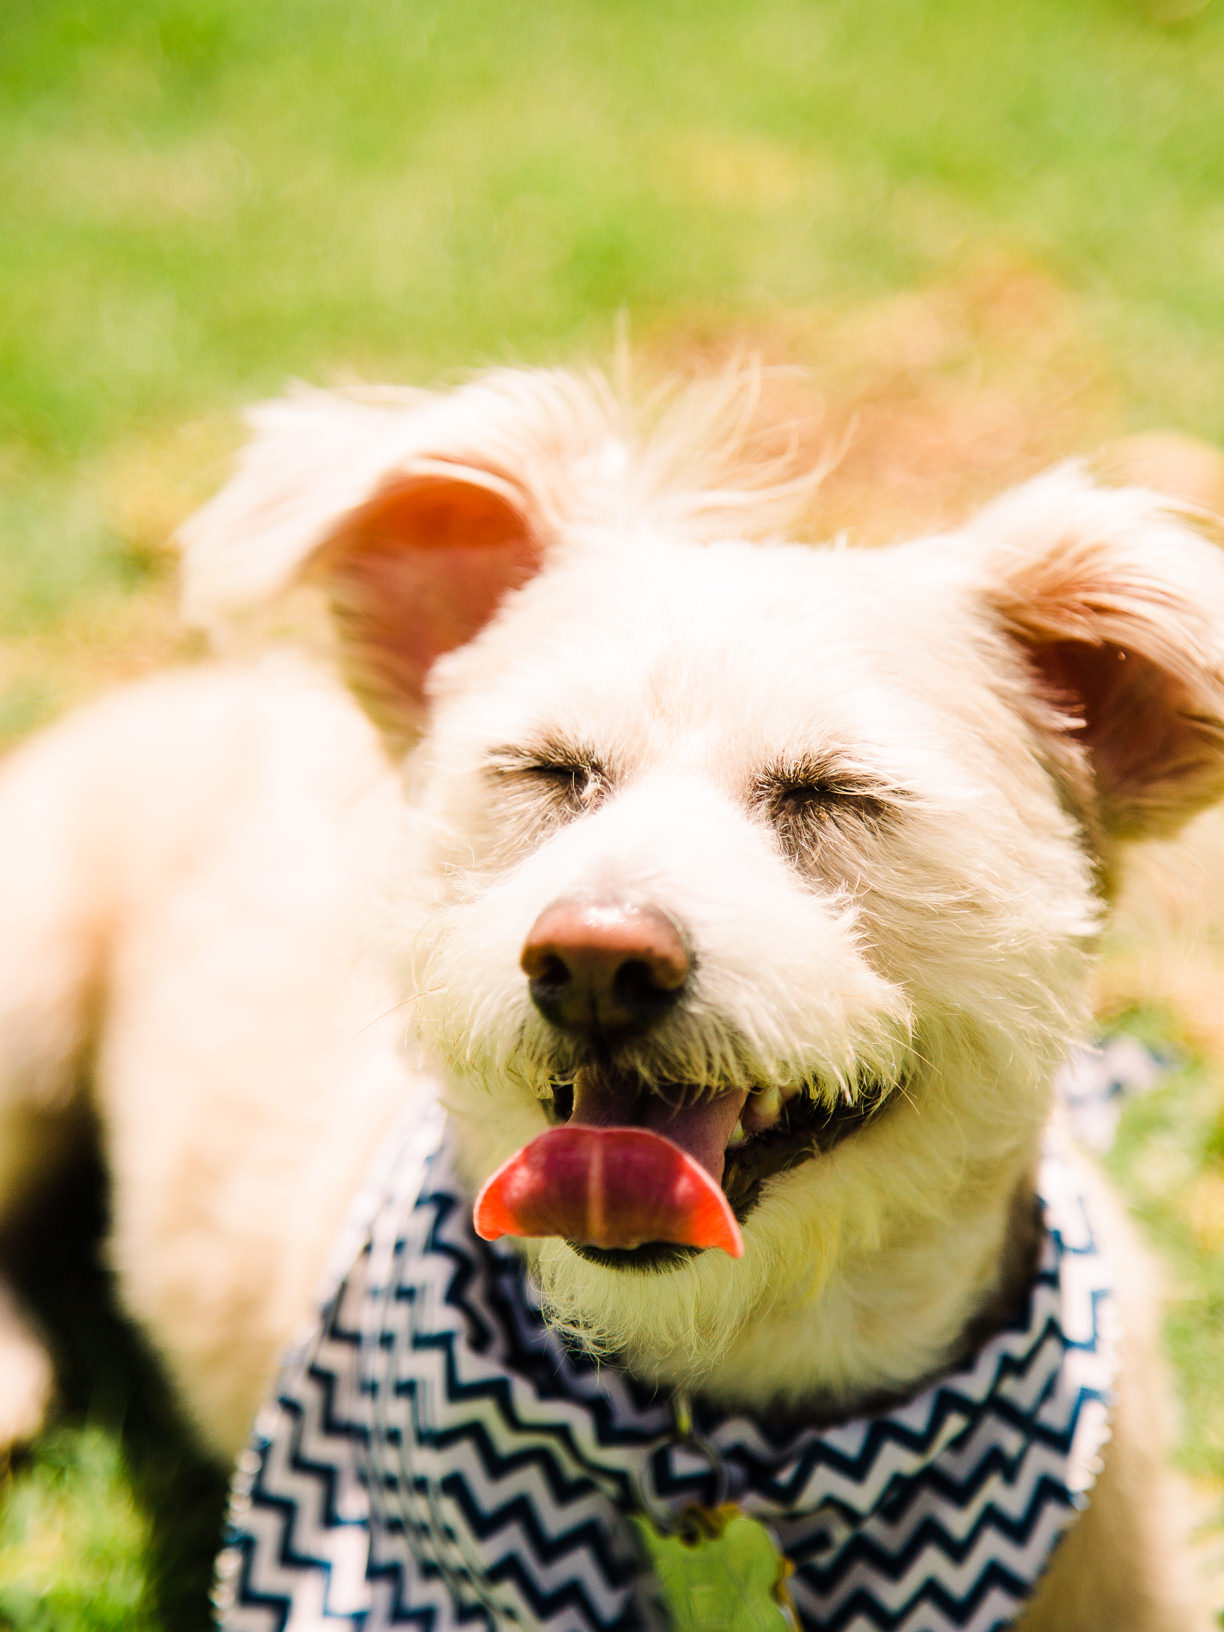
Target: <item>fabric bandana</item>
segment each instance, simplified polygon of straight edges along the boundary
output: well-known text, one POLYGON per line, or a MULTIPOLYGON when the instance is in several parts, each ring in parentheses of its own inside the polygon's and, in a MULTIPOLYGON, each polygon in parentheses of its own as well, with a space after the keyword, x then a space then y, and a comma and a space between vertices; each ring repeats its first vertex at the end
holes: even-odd
POLYGON ((1039 1180, 1046 1235, 1026 1306, 973 1357, 904 1404, 830 1428, 774 1430, 767 1423, 694 1404, 695 1441, 678 1435, 671 1401, 568 1345, 545 1325, 519 1253, 506 1241, 482 1243, 471 1230, 470 1202, 455 1179, 442 1116, 433 1112, 389 1144, 355 1213, 335 1288, 308 1340, 291 1356, 239 1469, 216 1593, 225 1632, 381 1632, 385 1628, 648 1632, 666 1626, 628 1516, 648 1506, 658 1520, 726 1498, 769 1527, 794 1569, 788 1583, 800 1625, 815 1632, 990 1632, 1014 1621, 1094 1480, 1106 1438, 1114 1366, 1108 1281, 1084 1202, 1060 1158, 1047 1156, 1039 1180))

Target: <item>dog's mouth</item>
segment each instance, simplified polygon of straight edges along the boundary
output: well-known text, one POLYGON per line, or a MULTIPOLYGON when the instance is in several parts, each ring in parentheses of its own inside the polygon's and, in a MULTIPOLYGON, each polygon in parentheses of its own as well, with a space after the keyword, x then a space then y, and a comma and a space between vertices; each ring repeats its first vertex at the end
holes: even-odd
POLYGON ((861 1127, 889 1097, 889 1087, 867 1074, 833 1106, 813 1085, 783 1095, 775 1089, 730 1088, 715 1092, 678 1084, 648 1088, 639 1078, 601 1067, 580 1069, 572 1079, 553 1081, 545 1105, 552 1127, 528 1143, 492 1176, 476 1201, 475 1224, 481 1236, 563 1237, 583 1258, 619 1269, 658 1270, 676 1267, 697 1251, 717 1246, 737 1258, 743 1251, 740 1224, 754 1208, 768 1179, 832 1148, 861 1127))

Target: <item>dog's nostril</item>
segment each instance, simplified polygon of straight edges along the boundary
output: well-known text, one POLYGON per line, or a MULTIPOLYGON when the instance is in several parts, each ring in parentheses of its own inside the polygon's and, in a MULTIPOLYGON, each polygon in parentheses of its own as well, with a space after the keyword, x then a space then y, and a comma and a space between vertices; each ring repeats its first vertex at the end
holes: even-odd
POLYGON ((538 990, 542 995, 560 996, 571 982, 571 971, 562 958, 556 954, 542 953, 533 962, 533 968, 529 971, 530 983, 533 993, 538 990))
POLYGON ((643 959, 632 959, 621 965, 615 972, 612 983, 612 995, 622 1007, 631 1010, 656 1011, 673 1003, 679 998, 682 987, 663 985, 658 971, 643 959))

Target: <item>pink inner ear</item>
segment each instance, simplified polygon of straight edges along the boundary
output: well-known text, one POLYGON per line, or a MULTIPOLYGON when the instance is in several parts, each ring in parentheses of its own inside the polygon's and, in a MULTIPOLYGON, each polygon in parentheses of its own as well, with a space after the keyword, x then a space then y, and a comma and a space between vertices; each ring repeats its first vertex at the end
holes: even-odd
POLYGON ((1170 828, 1218 791, 1222 780, 1219 729, 1196 712, 1190 690, 1165 668, 1136 649, 1105 641, 1054 640, 1031 647, 1031 659, 1048 696, 1081 723, 1073 733, 1089 753, 1107 827, 1121 838, 1170 828))
POLYGON ((539 550, 521 508, 502 492, 474 480, 430 475, 407 478, 381 491, 320 554, 319 567, 327 579, 352 678, 375 712, 398 724, 417 711, 423 699, 426 677, 437 658, 471 640, 495 614, 506 594, 526 582, 539 567, 539 550))

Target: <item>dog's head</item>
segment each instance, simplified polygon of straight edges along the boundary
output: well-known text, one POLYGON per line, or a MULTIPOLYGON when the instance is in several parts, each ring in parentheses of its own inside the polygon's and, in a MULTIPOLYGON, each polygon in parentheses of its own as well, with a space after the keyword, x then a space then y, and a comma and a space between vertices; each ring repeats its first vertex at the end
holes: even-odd
POLYGON ((1224 562, 1191 524, 1147 491, 1102 491, 1070 467, 1016 489, 957 533, 871 552, 746 540, 774 528, 787 488, 755 482, 741 440, 719 450, 721 416, 679 406, 653 440, 637 443, 603 390, 565 375, 497 374, 449 396, 356 401, 309 393, 265 412, 244 468, 188 533, 188 592, 199 616, 222 626, 306 578, 325 589, 353 685, 406 751, 415 869, 405 906, 416 1017, 445 1079, 474 1188, 509 1160, 485 1221, 532 1238, 531 1251, 556 1318, 664 1375, 695 1377, 737 1351, 742 1372, 788 1309, 823 1309, 824 1355, 802 1358, 810 1387, 896 1380, 935 1360, 989 1290, 1011 1191, 1035 1149, 1059 1055, 1085 1024, 1086 967, 1121 840, 1169 830, 1224 788, 1224 562), (910 1299, 925 1315, 889 1341, 910 1299))

